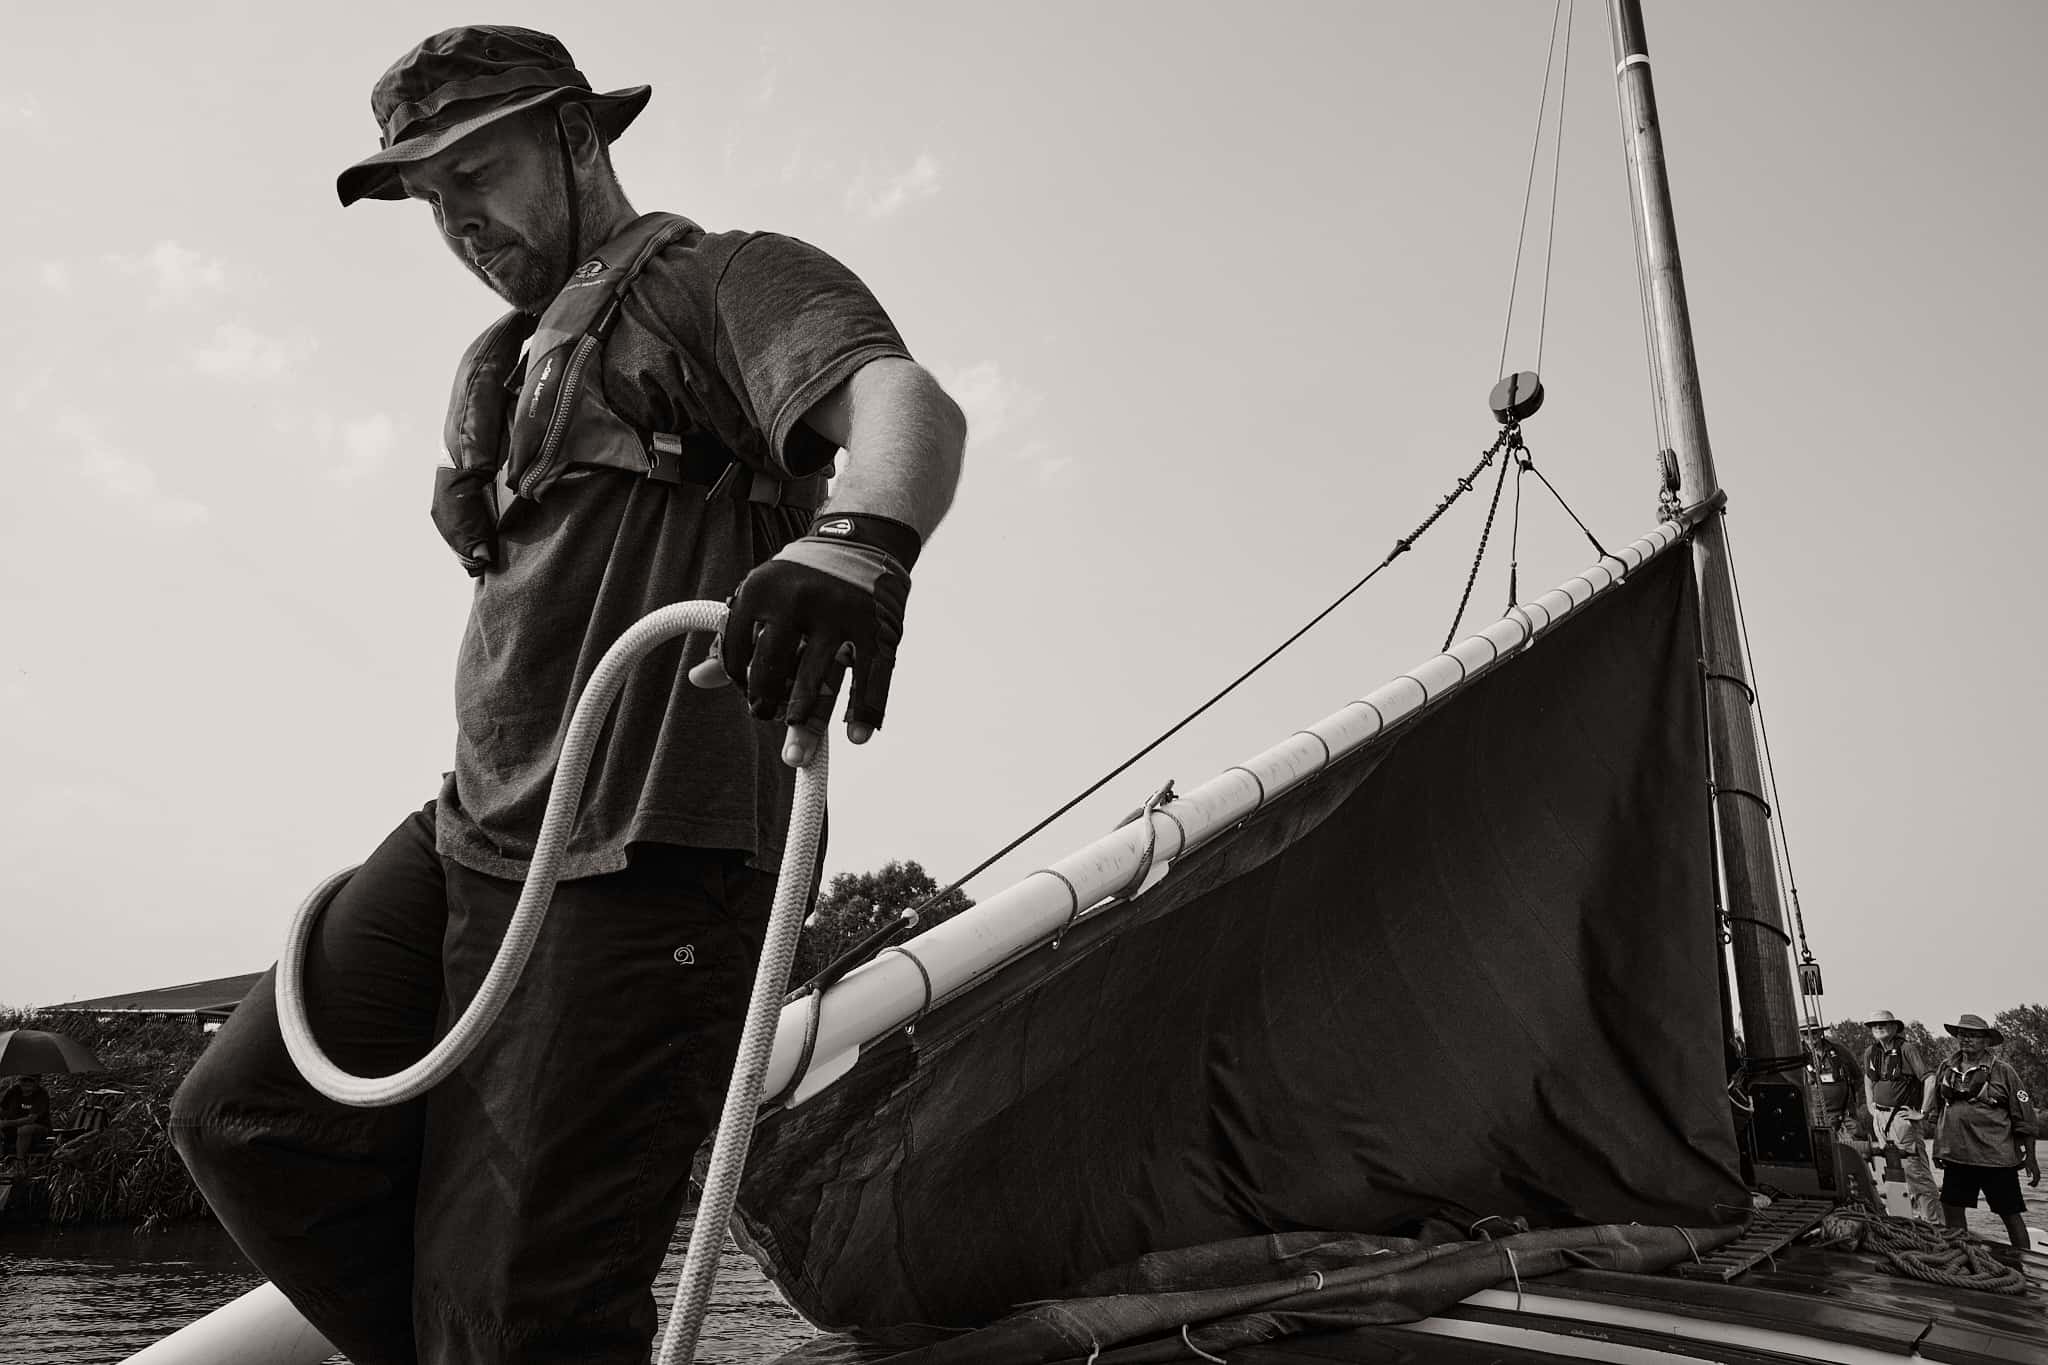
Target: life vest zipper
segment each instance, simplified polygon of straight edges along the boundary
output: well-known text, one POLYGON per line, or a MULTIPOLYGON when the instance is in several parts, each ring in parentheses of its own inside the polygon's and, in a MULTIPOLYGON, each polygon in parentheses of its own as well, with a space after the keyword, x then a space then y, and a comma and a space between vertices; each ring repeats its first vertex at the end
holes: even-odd
POLYGON ((553 406, 548 428, 534 461, 517 491, 520 496, 531 498, 534 490, 544 482, 563 444, 575 406, 583 370, 600 344, 596 336, 587 334, 579 340, 564 372, 561 388, 553 406))

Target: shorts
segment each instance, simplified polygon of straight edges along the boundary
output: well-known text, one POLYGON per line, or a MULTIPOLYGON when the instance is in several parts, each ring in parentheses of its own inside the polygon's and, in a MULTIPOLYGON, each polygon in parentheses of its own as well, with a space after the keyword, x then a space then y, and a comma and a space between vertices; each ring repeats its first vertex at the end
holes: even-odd
POLYGON ((2025 1211, 2026 1202, 2021 1191, 2018 1167, 1988 1167, 1965 1165, 1950 1161, 1945 1165, 1940 1201, 1945 1205, 1962 1208, 1976 1208, 1980 1190, 1991 1211, 2002 1216, 2018 1215, 2025 1211))

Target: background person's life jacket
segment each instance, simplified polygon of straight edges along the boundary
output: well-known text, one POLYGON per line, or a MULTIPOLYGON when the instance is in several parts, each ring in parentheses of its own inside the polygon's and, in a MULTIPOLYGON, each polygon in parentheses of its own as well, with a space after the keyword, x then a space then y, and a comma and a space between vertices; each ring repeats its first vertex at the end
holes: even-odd
POLYGON ((458 367, 443 432, 448 464, 437 470, 431 511, 435 525, 472 577, 484 574, 495 562, 498 513, 493 489, 502 466, 513 495, 538 502, 568 468, 589 465, 619 469, 679 487, 690 484, 753 501, 814 510, 825 498, 824 474, 791 481, 743 464, 713 432, 699 429, 678 433, 644 431, 619 417, 603 396, 603 348, 620 313, 625 293, 650 259, 694 223, 675 214, 651 213, 638 218, 577 269, 539 319, 516 309, 498 320, 471 344, 458 367))

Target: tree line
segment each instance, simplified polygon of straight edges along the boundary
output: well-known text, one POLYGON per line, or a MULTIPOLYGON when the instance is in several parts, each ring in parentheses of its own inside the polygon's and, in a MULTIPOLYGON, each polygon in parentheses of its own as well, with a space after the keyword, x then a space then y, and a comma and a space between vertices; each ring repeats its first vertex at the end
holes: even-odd
MULTIPOLYGON (((1994 1054, 2014 1066, 2027 1090, 2038 1097, 2048 1093, 2048 1005, 2030 1004, 2003 1010, 1989 1019, 2005 1038, 1994 1054)), ((1956 1052, 1957 1041, 1944 1030, 1937 1032, 1916 1019, 1905 1024, 1905 1038, 1921 1047, 1931 1066, 1937 1068, 1956 1052)), ((1843 1046, 1860 1063, 1876 1039, 1860 1021, 1842 1020, 1827 1027, 1826 1036, 1843 1046)))
POLYGON ((921 932, 971 907, 975 903, 955 887, 939 897, 940 886, 916 860, 896 860, 870 873, 841 873, 832 878, 802 930, 789 983, 793 988, 807 981, 842 954, 908 909, 919 908, 919 920, 913 932, 921 932))

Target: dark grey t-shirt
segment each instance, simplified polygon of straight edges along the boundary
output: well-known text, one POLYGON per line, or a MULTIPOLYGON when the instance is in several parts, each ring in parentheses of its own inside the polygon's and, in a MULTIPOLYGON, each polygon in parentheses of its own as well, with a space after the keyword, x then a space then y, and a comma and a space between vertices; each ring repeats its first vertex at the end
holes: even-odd
MULTIPOLYGON (((457 752, 439 801, 437 840, 442 855, 490 876, 522 877, 531 857, 573 703, 607 648, 640 617, 666 604, 693 599, 725 600, 748 570, 805 530, 805 513, 724 498, 707 503, 701 486, 672 487, 606 467, 569 469, 539 502, 512 502, 500 521, 497 565, 478 582, 456 669, 457 752)), ((691 230, 651 261, 631 287, 604 354, 603 394, 621 418, 649 430, 710 429, 747 464, 789 476, 814 473, 830 462, 834 448, 798 421, 811 406, 872 359, 909 355, 888 316, 859 278, 823 252, 786 236, 691 230)), ((685 674, 708 653, 709 636, 695 635, 656 648, 627 680, 598 743, 562 872, 571 879, 623 869, 629 844, 647 842, 744 851, 755 867, 778 867, 794 778, 779 758, 782 728, 749 717, 738 689, 698 690, 685 674)))

